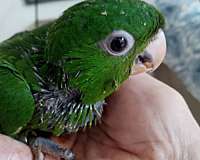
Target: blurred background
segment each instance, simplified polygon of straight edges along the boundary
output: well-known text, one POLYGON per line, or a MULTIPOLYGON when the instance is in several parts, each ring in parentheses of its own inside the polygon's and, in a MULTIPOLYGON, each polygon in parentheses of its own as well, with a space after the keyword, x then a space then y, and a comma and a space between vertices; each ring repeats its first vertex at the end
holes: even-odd
POLYGON ((81 1, 79 0, 0 0, 0 42, 6 39, 16 33, 24 30, 32 26, 36 23, 40 21, 41 22, 48 20, 52 20, 56 18, 61 15, 63 11, 72 5, 77 3, 81 1))
MULTIPOLYGON (((167 0, 149 0, 154 1, 157 6, 164 14, 167 20, 165 31, 167 39, 168 47, 168 51, 167 56, 164 62, 161 66, 153 75, 162 81, 168 84, 177 90, 183 95, 187 102, 192 112, 196 119, 200 123, 200 0, 175 0, 171 1, 167 0)), ((33 28, 48 21, 52 20, 56 18, 61 15, 63 11, 72 5, 73 5, 81 1, 79 0, 5 0, 0 0, 0 42, 8 38, 14 34, 18 32, 33 28)))

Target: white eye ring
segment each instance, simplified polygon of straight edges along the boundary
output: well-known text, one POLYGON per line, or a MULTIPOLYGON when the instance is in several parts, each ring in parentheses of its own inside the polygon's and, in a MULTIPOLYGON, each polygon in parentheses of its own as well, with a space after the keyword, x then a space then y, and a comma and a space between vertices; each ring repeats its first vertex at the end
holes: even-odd
POLYGON ((100 46, 107 52, 111 55, 116 56, 122 56, 127 54, 133 47, 135 43, 135 40, 131 34, 123 30, 116 30, 114 31, 105 38, 106 39, 100 42, 100 46), (114 41, 114 39, 116 43, 119 43, 117 44, 116 44, 115 51, 112 47, 114 41), (124 46, 119 46, 119 45, 123 45, 124 46), (120 47, 122 48, 119 48, 120 47))

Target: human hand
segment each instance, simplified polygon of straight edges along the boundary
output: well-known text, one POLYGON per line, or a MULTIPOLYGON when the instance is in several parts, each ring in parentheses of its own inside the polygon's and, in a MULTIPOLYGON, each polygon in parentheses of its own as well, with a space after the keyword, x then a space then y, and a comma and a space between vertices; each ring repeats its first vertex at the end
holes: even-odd
POLYGON ((180 94, 171 88, 146 74, 142 74, 130 78, 113 96, 108 99, 108 104, 105 108, 102 124, 100 124, 96 127, 89 129, 85 132, 81 132, 75 135, 71 136, 68 135, 56 140, 66 147, 71 148, 75 151, 78 160, 122 160, 148 160, 195 160, 200 159, 200 155, 198 152, 200 145, 200 129, 190 112, 186 103, 180 94))
MULTIPOLYGON (((103 114, 102 123, 92 128, 74 135, 68 135, 58 138, 52 138, 65 147, 70 148, 77 154, 77 160, 110 160, 127 160, 131 159, 136 160, 144 160, 148 159, 157 160, 196 160, 200 158, 198 151, 200 146, 200 129, 190 112, 187 105, 182 97, 176 91, 159 81, 145 74, 142 74, 132 77, 122 85, 118 92, 115 93, 109 98, 103 114)), ((31 160, 32 158, 30 151, 26 146, 18 142, 12 141, 9 138, 1 136, 0 151, 0 159, 6 160, 10 158, 12 160, 31 160)), ((45 160, 52 160, 54 159, 47 156, 45 160)))
POLYGON ((32 154, 30 148, 26 145, 22 143, 12 139, 11 138, 0 134, 0 160, 32 160, 32 154))

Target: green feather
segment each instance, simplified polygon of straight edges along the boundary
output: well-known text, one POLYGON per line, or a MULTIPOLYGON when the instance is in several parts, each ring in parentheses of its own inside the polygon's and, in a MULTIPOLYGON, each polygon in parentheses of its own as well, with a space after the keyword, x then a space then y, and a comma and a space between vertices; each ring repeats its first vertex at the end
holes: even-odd
POLYGON ((26 81, 19 75, 13 71, 7 68, 3 67, 0 66, 0 115, 1 113, 0 120, 0 132, 11 135, 14 135, 20 131, 30 120, 32 116, 34 109, 34 103, 32 95, 30 91, 30 89, 26 81))

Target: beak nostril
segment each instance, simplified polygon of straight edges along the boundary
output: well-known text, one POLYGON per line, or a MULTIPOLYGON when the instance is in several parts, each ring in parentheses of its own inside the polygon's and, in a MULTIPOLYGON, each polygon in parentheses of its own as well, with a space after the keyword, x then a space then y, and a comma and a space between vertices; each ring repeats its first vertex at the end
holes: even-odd
POLYGON ((135 75, 141 73, 148 72, 152 72, 156 69, 158 68, 158 67, 162 62, 165 56, 166 52, 166 41, 164 33, 162 30, 159 30, 158 35, 156 35, 157 38, 148 45, 145 51, 141 54, 137 56, 134 62, 134 64, 132 68, 132 75, 135 75))
POLYGON ((141 54, 140 56, 139 54, 138 59, 141 63, 144 63, 145 61, 143 56, 141 54))
POLYGON ((154 66, 153 61, 153 56, 149 53, 146 51, 142 54, 138 55, 138 57, 136 58, 134 67, 132 69, 132 75, 139 74, 137 73, 149 72, 153 71, 154 66))
POLYGON ((143 64, 147 62, 150 63, 152 63, 153 60, 152 55, 145 51, 144 54, 138 56, 138 58, 139 62, 143 64))

